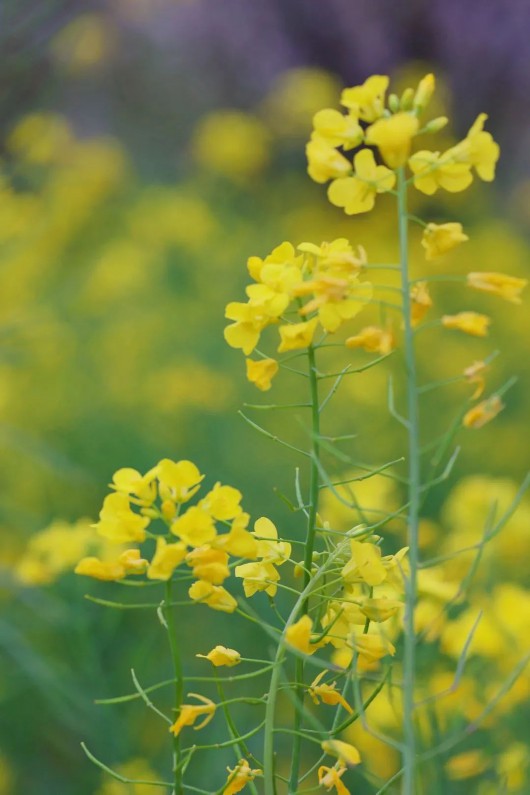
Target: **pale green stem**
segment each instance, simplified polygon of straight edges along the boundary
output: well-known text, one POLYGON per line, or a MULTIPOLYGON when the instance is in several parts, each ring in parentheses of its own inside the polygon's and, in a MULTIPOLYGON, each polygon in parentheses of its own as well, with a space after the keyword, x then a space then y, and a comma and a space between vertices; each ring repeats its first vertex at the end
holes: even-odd
MULTIPOLYGON (((320 414, 316 360, 314 346, 308 345, 308 357, 312 426, 312 443, 308 509, 307 533, 304 556, 304 570, 303 589, 307 588, 310 583, 318 509, 319 493, 320 414)), ((300 760, 302 736, 300 731, 301 727, 304 693, 303 679, 304 675, 304 662, 302 658, 298 658, 296 662, 296 696, 295 713, 293 725, 295 734, 293 740, 291 770, 289 784, 289 794, 294 795, 298 789, 300 760)), ((309 606, 309 599, 305 599, 302 605, 302 613, 307 615, 309 606)))
MULTIPOLYGON (((178 639, 174 620, 171 609, 172 597, 172 585, 171 580, 168 580, 165 589, 165 601, 163 609, 163 613, 167 629, 175 679, 174 684, 174 700, 175 720, 181 708, 183 696, 183 681, 178 639)), ((181 783, 180 748, 180 740, 179 736, 173 736, 173 764, 174 786, 174 795, 180 795, 182 790, 181 783)))
POLYGON ((403 728, 404 738, 402 795, 415 795, 416 737, 414 715, 414 698, 416 671, 416 641, 414 627, 414 613, 417 591, 417 576, 419 552, 418 547, 418 534, 421 486, 419 413, 414 334, 411 317, 410 284, 408 266, 408 238, 407 185, 403 167, 398 170, 398 212, 401 279, 404 325, 404 338, 407 396, 408 468, 409 485, 408 536, 410 574, 406 579, 405 602, 403 679, 403 728))

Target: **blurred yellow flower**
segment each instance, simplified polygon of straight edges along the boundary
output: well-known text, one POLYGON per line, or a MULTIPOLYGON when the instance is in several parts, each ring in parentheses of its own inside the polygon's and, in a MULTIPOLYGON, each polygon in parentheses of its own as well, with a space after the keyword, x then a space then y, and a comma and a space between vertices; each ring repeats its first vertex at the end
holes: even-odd
POLYGON ((322 678, 326 675, 327 671, 323 670, 313 681, 309 687, 308 691, 314 703, 318 705, 321 701, 325 704, 335 706, 339 704, 349 713, 353 715, 353 710, 344 697, 336 688, 336 681, 332 684, 320 683, 322 678))
POLYGON ((362 348, 368 352, 375 352, 384 355, 388 354, 395 348, 395 340, 393 332, 388 328, 385 329, 377 326, 369 326, 364 328, 356 335, 347 338, 345 342, 346 346, 351 349, 362 348))
POLYGON ((446 156, 459 162, 463 162, 474 167, 479 177, 485 181, 492 181, 495 176, 495 167, 500 154, 500 149, 490 133, 484 131, 484 124, 487 118, 487 114, 481 112, 464 139, 446 152, 446 156))
POLYGON ((288 626, 285 632, 285 639, 286 643, 303 653, 309 655, 314 653, 318 648, 318 644, 311 644, 311 638, 313 623, 312 619, 307 615, 303 615, 298 621, 288 626))
POLYGON ((413 327, 416 327, 424 318, 433 304, 429 291, 427 282, 416 282, 411 289, 410 293, 411 305, 411 323, 413 327))
POLYGON ((469 410, 465 415, 463 419, 463 425, 468 428, 479 429, 492 420, 503 410, 504 406, 503 401, 496 395, 493 396, 483 401, 469 410))
POLYGON ((204 511, 208 512, 215 520, 222 521, 233 519, 243 511, 240 504, 242 497, 241 492, 233 487, 221 484, 218 481, 214 486, 199 503, 199 508, 204 511))
POLYGON ((119 543, 134 541, 142 543, 145 539, 146 535, 145 531, 150 522, 149 518, 138 514, 131 510, 129 499, 127 495, 119 492, 115 492, 106 496, 104 500, 99 522, 94 525, 98 534, 114 542, 119 543))
POLYGON ((314 138, 320 138, 326 141, 331 147, 341 147, 346 151, 359 145, 363 139, 363 131, 355 114, 349 113, 345 116, 339 111, 332 109, 324 109, 317 112, 313 118, 314 138))
POLYGON ((494 272, 472 272, 467 275, 467 284, 472 288, 497 295, 512 303, 521 304, 521 292, 528 285, 528 280, 494 272))
POLYGON ((223 612, 232 613, 237 607, 237 600, 222 586, 216 586, 205 580, 197 580, 189 589, 188 593, 191 599, 199 603, 203 603, 215 610, 223 612))
POLYGON ((469 237, 463 233, 462 223, 452 222, 441 224, 429 223, 424 230, 421 243, 425 250, 425 256, 428 261, 432 260, 446 253, 463 242, 469 240, 469 237))
POLYGON ((483 337, 487 335, 491 321, 489 317, 485 315, 470 311, 466 311, 453 315, 444 315, 442 318, 442 325, 446 328, 453 330, 458 330, 473 336, 483 337))
POLYGON ((259 592, 264 591, 270 596, 274 596, 277 591, 277 582, 281 578, 275 567, 272 563, 261 561, 256 561, 236 566, 235 571, 235 576, 243 579, 243 586, 246 597, 250 597, 259 592))
POLYGON ((226 785, 223 791, 222 795, 234 795, 244 789, 247 783, 253 781, 256 776, 262 774, 261 769, 251 769, 246 759, 241 759, 233 769, 227 768, 229 774, 226 785))
POLYGON ((237 349, 241 349, 246 356, 250 355, 258 343, 261 331, 271 322, 272 318, 266 316, 261 308, 254 305, 237 302, 231 302, 226 306, 225 313, 225 317, 236 322, 224 328, 224 337, 227 343, 232 347, 237 349))
POLYGON ((324 741, 321 744, 323 751, 327 754, 337 757, 340 765, 343 766, 354 766, 360 764, 361 760, 360 754, 356 747, 348 743, 338 740, 333 739, 324 741))
POLYGON ((151 562, 147 571, 147 577, 150 579, 166 581, 170 579, 176 567, 184 560, 187 550, 185 544, 180 542, 169 544, 162 536, 156 539, 156 550, 151 562))
POLYGON ((246 359, 246 369, 247 379, 262 391, 268 391, 271 387, 272 378, 277 374, 279 367, 278 362, 271 358, 267 358, 257 361, 250 359, 246 359))
POLYGON ((218 549, 213 549, 209 545, 205 545, 193 550, 186 555, 186 563, 192 567, 194 576, 199 580, 207 581, 215 585, 221 585, 230 574, 228 566, 228 555, 225 551, 218 549))
POLYGON ((270 136, 266 128, 258 118, 238 110, 226 109, 211 113, 199 122, 193 134, 192 149, 195 160, 203 167, 236 180, 254 177, 264 170, 269 160, 270 152, 270 136))
POLYGON ((51 44, 51 53, 56 60, 63 63, 68 70, 75 74, 85 73, 91 70, 109 57, 115 44, 115 38, 109 18, 96 13, 86 13, 78 16, 71 22, 64 26, 54 37, 51 44))
POLYGON ((478 776, 488 768, 489 764, 488 759, 485 753, 482 749, 472 749, 474 750, 465 751, 450 758, 445 765, 445 770, 449 780, 456 781, 464 780, 478 776))
POLYGON ((329 143, 325 139, 318 137, 312 137, 306 146, 306 153, 308 164, 308 174, 316 183, 324 183, 331 179, 344 177, 350 173, 352 169, 351 163, 329 143))
POLYGON ((318 319, 314 318, 309 321, 280 326, 279 330, 281 341, 278 347, 278 352, 285 352, 305 348, 311 344, 318 324, 318 319))
MULTIPOLYGON (((96 795, 168 795, 168 791, 158 785, 142 784, 133 784, 121 782, 109 776, 105 775, 103 784, 97 791, 96 795)), ((128 779, 150 781, 156 782, 159 777, 152 769, 146 760, 142 759, 134 759, 114 767, 118 774, 128 779)))

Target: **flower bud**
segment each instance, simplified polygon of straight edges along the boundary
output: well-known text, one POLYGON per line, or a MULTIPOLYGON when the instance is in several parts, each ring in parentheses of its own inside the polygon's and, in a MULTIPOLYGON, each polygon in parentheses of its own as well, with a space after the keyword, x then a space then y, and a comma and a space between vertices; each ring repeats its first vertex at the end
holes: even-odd
POLYGON ((297 563, 294 567, 294 568, 293 572, 295 577, 298 578, 302 577, 304 573, 304 568, 303 563, 297 563))
POLYGON ((423 129, 423 132, 428 133, 435 133, 439 131, 445 127, 448 122, 448 117, 442 116, 434 119, 428 122, 423 129))
POLYGON ((420 81, 413 100, 413 105, 414 109, 420 112, 426 108, 432 97, 435 87, 435 79, 433 74, 429 73, 420 81))
POLYGON ((398 112, 400 108, 399 99, 397 95, 393 93, 389 95, 388 100, 388 105, 390 109, 393 113, 398 112))
POLYGON ((413 106, 414 96, 414 89, 410 88, 405 89, 401 97, 400 106, 401 110, 406 111, 411 110, 413 106))
POLYGON ((176 507, 175 503, 171 500, 164 500, 161 506, 161 512, 164 518, 170 520, 174 518, 176 514, 176 507))

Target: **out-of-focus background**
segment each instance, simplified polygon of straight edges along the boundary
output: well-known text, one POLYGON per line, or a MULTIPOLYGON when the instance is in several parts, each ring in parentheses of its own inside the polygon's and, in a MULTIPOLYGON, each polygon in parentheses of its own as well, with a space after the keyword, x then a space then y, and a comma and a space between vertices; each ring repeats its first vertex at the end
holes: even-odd
MULTIPOLYGON (((242 357, 223 343, 224 307, 228 300, 242 300, 249 254, 265 255, 281 240, 320 242, 344 235, 366 247, 371 262, 390 262, 395 255, 395 226, 390 201, 366 218, 348 219, 327 203, 324 190, 306 177, 304 151, 315 110, 337 106, 341 86, 357 84, 373 73, 390 74, 399 88, 434 70, 438 80, 437 109, 448 111, 454 137, 463 136, 479 112, 489 113, 488 127, 502 146, 497 182, 454 196, 416 197, 414 210, 428 219, 462 220, 471 242, 433 267, 441 271, 493 270, 525 277, 530 270, 530 5, 522 0, 438 0, 397 3, 369 0, 105 0, 3 0, 0 6, 0 578, 0 795, 124 795, 162 790, 122 785, 103 776, 80 752, 81 739, 124 774, 142 778, 167 775, 166 734, 140 704, 97 708, 93 699, 131 691, 130 667, 148 684, 169 675, 162 651, 163 633, 151 615, 106 610, 82 599, 87 590, 105 595, 112 591, 71 575, 115 468, 129 465, 145 471, 162 457, 191 458, 210 476, 241 488, 252 516, 266 514, 293 533, 302 532, 274 489, 293 494, 293 459, 253 432, 236 414, 242 403, 259 399, 245 380, 242 357)), ((528 419, 530 312, 468 293, 452 285, 435 291, 436 313, 477 307, 493 316, 491 339, 475 340, 435 332, 422 350, 425 379, 449 377, 498 348, 488 379, 492 390, 516 372, 520 381, 508 392, 506 411, 489 427, 462 435, 463 449, 452 475, 425 507, 425 549, 445 552, 477 541, 493 497, 501 508, 510 502, 528 465, 528 419)), ((524 652, 529 627, 527 562, 530 549, 530 503, 527 498, 487 555, 469 611, 486 609, 488 623, 470 660, 475 674, 445 709, 444 723, 472 719, 524 652)), ((523 709, 529 683, 522 679, 468 750, 484 756, 440 765, 436 778, 445 793, 528 792, 521 732, 529 720, 523 709)), ((386 412, 386 370, 347 380, 333 412, 332 430, 360 434, 351 449, 377 463, 401 454, 402 439, 386 412)), ((201 606, 182 615, 182 644, 193 654, 223 642, 218 615, 201 606)), ((428 433, 439 436, 468 396, 469 386, 461 384, 430 394, 423 411, 428 433)), ((458 614, 436 640, 436 682, 447 683, 468 614, 458 614)), ((361 501, 386 510, 402 499, 382 478, 358 494, 361 501)), ((365 759, 377 775, 392 774, 399 762, 365 737, 365 759)), ((238 624, 238 645, 250 649, 259 641, 259 632, 238 624)), ((413 242, 413 265, 420 275, 423 258, 418 236, 413 242)), ((219 754, 219 777, 233 759, 219 754)), ((379 711, 380 726, 389 727, 384 705, 379 711)), ((329 505, 335 522, 350 521, 329 505)), ((375 792, 359 779, 359 793, 375 792)), ((283 422, 266 417, 279 432, 283 422)))

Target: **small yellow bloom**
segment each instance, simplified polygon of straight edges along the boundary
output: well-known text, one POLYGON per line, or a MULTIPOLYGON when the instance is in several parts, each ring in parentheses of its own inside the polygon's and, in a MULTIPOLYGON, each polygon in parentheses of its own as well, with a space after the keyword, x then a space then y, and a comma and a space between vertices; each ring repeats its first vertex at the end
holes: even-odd
POLYGON ((279 566, 283 564, 291 555, 292 548, 290 542, 279 541, 277 528, 271 520, 265 517, 260 517, 254 524, 254 535, 257 540, 257 556, 263 559, 264 562, 273 563, 279 566))
POLYGON ((223 790, 223 795, 234 795, 242 790, 249 782, 253 781, 256 776, 262 774, 262 771, 258 769, 251 769, 247 761, 248 760, 240 759, 234 769, 227 768, 229 774, 225 788, 223 790))
POLYGON ((427 106, 431 99, 435 89, 435 78, 433 74, 429 73, 422 78, 416 90, 413 101, 413 106, 420 114, 427 106))
POLYGON ((217 536, 214 545, 217 548, 223 549, 233 556, 253 559, 258 557, 258 543, 254 537, 247 529, 249 519, 249 515, 245 513, 240 513, 233 521, 230 530, 227 534, 217 536))
POLYGON ((351 172, 352 168, 350 161, 347 159, 324 139, 317 136, 313 136, 306 146, 306 153, 308 164, 307 172, 312 179, 318 183, 324 183, 331 179, 341 178, 347 175, 351 172))
POLYGON ((487 367, 486 363, 483 361, 476 361, 464 370, 464 375, 468 383, 477 385, 476 386, 475 390, 470 399, 474 400, 481 396, 485 387, 485 379, 483 374, 487 367))
POLYGON ((200 501, 199 505, 201 509, 208 512, 215 520, 223 521, 233 519, 242 512, 240 504, 242 497, 241 492, 233 487, 221 484, 217 482, 211 491, 200 501))
POLYGON ((256 561, 240 565, 235 568, 235 576, 243 579, 243 586, 246 597, 250 597, 258 592, 265 591, 269 596, 273 597, 277 591, 277 582, 281 578, 273 564, 260 561, 256 561))
POLYGON ((307 615, 303 615, 299 620, 288 627, 285 633, 285 639, 287 643, 302 653, 310 655, 314 653, 318 648, 318 644, 312 644, 311 641, 312 628, 313 624, 312 619, 307 615))
POLYGON ((502 400, 496 395, 493 396, 483 401, 469 410, 465 415, 463 419, 463 425, 468 428, 479 429, 492 420, 501 412, 504 407, 502 400))
POLYGON ((354 766, 360 764, 361 760, 360 753, 356 747, 348 743, 338 740, 326 740, 321 743, 321 746, 324 752, 338 758, 339 764, 342 766, 354 766))
POLYGON ((355 171, 353 176, 333 180, 328 189, 328 199, 334 205, 343 208, 346 214, 351 215, 370 211, 374 207, 376 194, 387 192, 394 187, 396 177, 394 173, 386 167, 375 163, 374 155, 371 149, 363 149, 355 155, 354 161, 355 171))
POLYGON ((161 495, 164 499, 170 496, 177 502, 186 502, 197 492, 204 477, 196 466, 191 461, 183 460, 176 462, 169 459, 162 459, 157 466, 157 476, 162 490, 168 493, 161 495))
POLYGON ((433 152, 426 150, 422 150, 413 154, 409 160, 409 165, 414 175, 414 185, 419 191, 431 196, 440 188, 452 193, 460 192, 466 189, 473 181, 470 163, 456 162, 450 156, 442 155, 438 152, 433 152))
POLYGON ((222 586, 213 585, 209 582, 204 580, 197 580, 189 589, 188 594, 193 601, 203 603, 216 610, 223 612, 232 613, 237 607, 237 600, 222 586))
POLYGON ((195 657, 207 659, 216 667, 226 666, 229 667, 233 667, 241 662, 241 656, 239 652, 235 650, 219 645, 212 649, 207 655, 197 654, 195 657))
POLYGON ((358 122, 357 116, 351 112, 345 115, 338 111, 333 109, 324 109, 317 112, 313 119, 314 136, 323 139, 332 147, 342 147, 345 151, 356 147, 362 142, 363 136, 363 131, 358 122))
POLYGON ((499 296, 510 302, 517 304, 521 304, 521 299, 520 295, 522 291, 528 284, 528 280, 499 273, 493 272, 472 272, 467 275, 467 284, 472 288, 491 293, 499 296))
POLYGON ((488 760, 484 753, 481 749, 473 749, 459 754, 450 758, 445 766, 445 770, 449 779, 453 781, 465 780, 479 775, 485 771, 488 767, 488 760))
POLYGON ((394 645, 386 638, 378 634, 359 634, 351 637, 350 643, 352 647, 358 654, 358 661, 361 668, 369 667, 387 655, 394 656, 396 651, 394 645))
POLYGON ((426 259, 430 261, 444 254, 457 246, 461 243, 469 240, 468 236, 464 234, 462 224, 455 222, 449 222, 444 224, 429 223, 424 230, 421 243, 425 250, 426 259))
POLYGON ((117 581, 124 578, 126 574, 124 566, 118 561, 109 562, 107 561, 102 561, 95 557, 84 557, 77 565, 74 570, 76 574, 90 577, 104 581, 117 581))
POLYGON ((446 156, 452 158, 458 162, 463 162, 474 167, 479 177, 485 181, 492 181, 495 176, 495 167, 500 155, 500 149, 490 133, 484 131, 484 124, 488 115, 481 112, 464 139, 446 152, 446 156))
POLYGON ((157 468, 155 467, 143 476, 136 469, 126 467, 118 470, 114 473, 111 488, 129 495, 133 495, 141 499, 144 504, 151 504, 156 497, 156 485, 155 480, 157 472, 157 468))
POLYGON ((170 544, 162 537, 157 538, 155 554, 147 571, 147 576, 149 579, 162 580, 166 581, 170 579, 176 567, 184 560, 187 551, 185 543, 179 542, 170 544))
POLYGON ((385 329, 375 326, 369 326, 362 329, 357 335, 347 338, 345 342, 346 346, 353 349, 358 348, 362 348, 368 352, 375 352, 384 355, 388 354, 395 348, 395 339, 393 333, 389 328, 385 329))
POLYGON ((124 566, 127 574, 142 574, 146 572, 148 565, 148 561, 140 557, 140 550, 136 549, 127 549, 121 553, 118 559, 120 563, 124 566))
POLYGON ((350 543, 351 555, 350 559, 343 568, 341 573, 343 579, 347 582, 364 582, 371 586, 376 586, 382 584, 387 577, 387 573, 382 560, 381 548, 369 542, 363 542, 352 539, 350 543))
POLYGON ((218 549, 213 549, 208 544, 193 550, 186 555, 186 563, 192 567, 194 576, 199 580, 207 581, 215 585, 221 585, 230 574, 228 566, 228 555, 225 551, 218 549))
POLYGON ((169 731, 177 737, 185 726, 193 726, 195 730, 199 730, 208 724, 215 714, 216 706, 214 702, 200 694, 188 693, 188 697, 193 697, 203 703, 198 705, 182 704, 177 719, 173 725, 171 725, 169 731), (204 716, 204 718, 198 725, 194 725, 197 719, 204 716))
POLYGON ((483 337, 487 335, 491 321, 489 317, 485 315, 470 311, 466 311, 453 315, 444 315, 442 318, 442 325, 446 328, 454 330, 458 330, 473 336, 483 337))
POLYGON ((314 679, 308 690, 308 691, 314 703, 318 705, 321 700, 324 704, 335 706, 339 703, 348 713, 353 714, 353 710, 341 693, 336 690, 336 682, 330 685, 324 683, 320 685, 320 681, 327 672, 325 669, 314 679))
POLYGON ((403 607, 403 603, 398 600, 385 597, 379 598, 368 598, 359 604, 359 608, 363 615, 373 621, 381 623, 386 621, 398 613, 403 607))
POLYGON ((280 326, 279 330, 281 342, 278 348, 278 352, 285 352, 304 348, 311 344, 313 339, 318 322, 317 317, 310 320, 300 323, 280 326))
POLYGON ((250 355, 258 343, 260 336, 262 330, 271 322, 271 318, 264 314, 262 309, 249 303, 235 302, 230 302, 225 309, 225 318, 236 321, 224 329, 224 337, 226 342, 232 347, 236 349, 241 349, 246 356, 250 355))
POLYGON ((365 122, 371 123, 381 116, 384 110, 385 96, 389 83, 389 76, 373 75, 366 80, 362 85, 347 88, 343 90, 340 101, 342 105, 352 110, 365 122))
POLYGON ((121 543, 133 541, 142 543, 145 539, 145 530, 151 519, 140 515, 131 510, 129 498, 126 494, 115 492, 105 497, 100 515, 100 520, 95 526, 98 534, 116 543, 121 543))
POLYGON ((196 547, 200 547, 212 541, 215 537, 217 532, 214 521, 210 513, 200 506, 191 506, 185 513, 180 516, 172 523, 170 528, 171 532, 178 537, 189 546, 196 547))
POLYGON ((338 769, 335 767, 319 766, 318 775, 319 784, 324 787, 329 791, 334 787, 336 790, 337 795, 350 795, 350 791, 346 787, 341 780, 342 775, 346 772, 347 768, 339 765, 338 769))
POLYGON ((424 318, 433 304, 428 288, 427 282, 416 282, 413 286, 410 292, 411 304, 411 322, 413 327, 416 327, 424 318))
POLYGON ((399 168, 406 162, 410 154, 412 139, 418 132, 419 124, 417 117, 405 112, 399 112, 388 118, 381 118, 369 127, 366 131, 366 143, 377 146, 386 165, 393 169, 399 168))
POLYGON ((274 359, 268 358, 257 361, 246 358, 246 371, 247 379, 262 391, 268 391, 271 387, 271 381, 277 373, 279 369, 278 362, 274 359))

